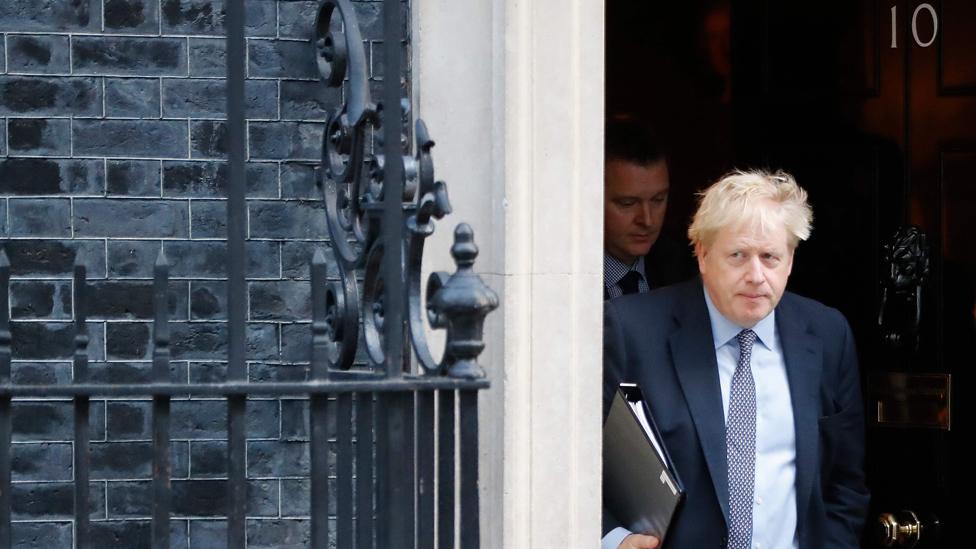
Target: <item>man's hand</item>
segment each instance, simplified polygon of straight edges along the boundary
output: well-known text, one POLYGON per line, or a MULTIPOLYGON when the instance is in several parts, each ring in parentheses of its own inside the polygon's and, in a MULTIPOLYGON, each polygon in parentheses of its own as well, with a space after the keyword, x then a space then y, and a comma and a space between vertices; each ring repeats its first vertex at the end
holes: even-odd
POLYGON ((618 547, 618 549, 656 549, 659 545, 659 539, 653 536, 637 534, 631 534, 624 538, 618 547))

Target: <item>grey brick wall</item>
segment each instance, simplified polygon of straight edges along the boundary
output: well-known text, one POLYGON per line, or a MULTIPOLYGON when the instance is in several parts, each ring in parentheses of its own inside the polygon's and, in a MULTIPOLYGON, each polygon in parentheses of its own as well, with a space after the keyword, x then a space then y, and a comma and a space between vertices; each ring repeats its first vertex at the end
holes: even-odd
MULTIPOLYGON (((226 376, 227 325, 225 200, 228 182, 224 93, 225 56, 223 0, 1 0, 0 9, 0 230, 12 266, 11 305, 15 383, 71 383, 72 324, 71 271, 76 257, 86 263, 91 280, 90 349, 92 379, 101 382, 147 382, 151 367, 151 276, 153 260, 162 247, 172 263, 169 312, 173 320, 172 379, 193 382, 219 381, 226 376)), ((251 381, 305 379, 309 354, 309 257, 327 237, 323 207, 314 181, 324 118, 342 97, 318 82, 310 39, 317 9, 316 0, 247 0, 248 232, 248 368, 251 381)), ((305 547, 308 543, 308 407, 302 399, 253 399, 248 406, 249 547, 305 547)), ((151 414, 148 400, 103 398, 92 403, 92 525, 97 547, 149 547, 151 461, 151 414)), ((56 399, 30 399, 14 402, 14 539, 18 547, 71 548, 72 410, 70 402, 56 399)), ((220 399, 173 402, 173 547, 224 547, 225 410, 220 399)), ((382 2, 356 1, 377 95, 382 77, 382 2)))

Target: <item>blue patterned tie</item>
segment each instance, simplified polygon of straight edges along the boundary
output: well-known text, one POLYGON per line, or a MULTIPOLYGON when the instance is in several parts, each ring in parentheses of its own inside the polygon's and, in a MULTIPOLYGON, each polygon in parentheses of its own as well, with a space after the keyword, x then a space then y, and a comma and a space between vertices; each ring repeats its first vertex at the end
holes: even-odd
POLYGON ((729 504, 729 526, 728 549, 749 549, 752 538, 754 482, 755 476, 756 421, 756 398, 755 385, 750 365, 753 345, 757 337, 753 331, 748 329, 740 332, 736 337, 740 350, 738 363, 732 378, 726 434, 729 486, 730 499, 729 504))

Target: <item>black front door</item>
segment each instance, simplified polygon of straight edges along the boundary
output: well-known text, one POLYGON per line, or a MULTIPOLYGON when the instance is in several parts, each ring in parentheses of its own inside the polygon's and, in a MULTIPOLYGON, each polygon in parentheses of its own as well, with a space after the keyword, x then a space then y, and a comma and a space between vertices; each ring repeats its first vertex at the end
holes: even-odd
POLYGON ((976 390, 972 377, 976 274, 976 2, 961 0, 926 2, 895 0, 853 0, 842 2, 784 2, 777 0, 732 1, 732 140, 736 165, 787 169, 810 192, 815 214, 813 237, 798 250, 790 288, 842 310, 854 327, 861 357, 867 418, 868 480, 873 496, 864 547, 913 546, 948 548, 972 547, 966 535, 970 526, 966 517, 973 473, 965 446, 974 433, 971 409, 976 390), (922 531, 913 531, 916 517, 922 531), (901 241, 891 240, 900 229, 901 241))

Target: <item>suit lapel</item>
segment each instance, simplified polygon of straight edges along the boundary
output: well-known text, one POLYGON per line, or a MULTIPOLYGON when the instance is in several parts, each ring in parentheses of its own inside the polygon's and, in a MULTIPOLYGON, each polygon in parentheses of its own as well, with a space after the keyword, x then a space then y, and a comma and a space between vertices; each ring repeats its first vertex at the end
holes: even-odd
POLYGON ((800 313, 794 309, 791 296, 786 294, 777 309, 776 321, 783 350, 793 410, 796 441, 796 492, 798 513, 801 523, 806 514, 819 460, 819 433, 818 429, 819 409, 819 392, 821 381, 822 345, 819 339, 810 333, 800 313))
POLYGON ((684 308, 674 313, 679 327, 669 338, 670 348, 680 385, 695 424, 696 430, 723 514, 728 523, 729 499, 727 462, 725 438, 725 424, 718 370, 709 318, 703 295, 703 286, 699 283, 690 287, 688 299, 683 300, 684 308))

